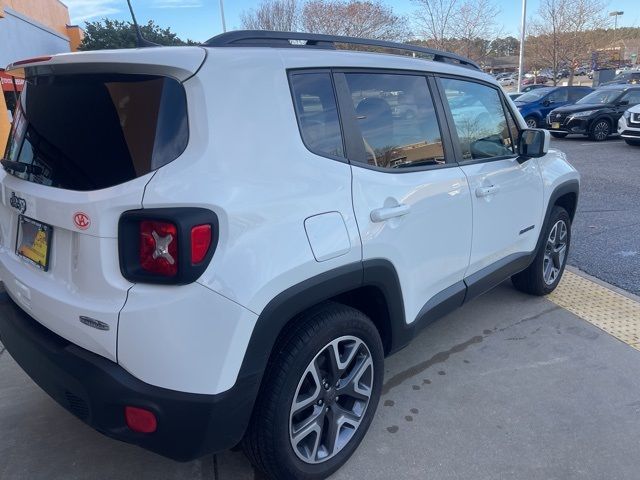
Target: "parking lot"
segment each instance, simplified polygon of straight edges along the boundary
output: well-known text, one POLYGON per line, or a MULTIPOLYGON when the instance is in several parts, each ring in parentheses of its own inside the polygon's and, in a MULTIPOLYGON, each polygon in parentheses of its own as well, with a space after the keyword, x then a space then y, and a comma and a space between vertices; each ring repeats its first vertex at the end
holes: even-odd
POLYGON ((573 227, 573 242, 569 263, 603 280, 636 294, 640 293, 640 148, 628 146, 623 140, 615 137, 601 143, 592 142, 582 136, 570 136, 564 139, 552 139, 552 148, 558 148, 566 153, 570 162, 580 171, 582 183, 578 211, 573 227))
MULTIPOLYGON (((340 479, 436 478, 511 479, 636 479, 640 467, 638 419, 640 412, 640 380, 638 376, 640 307, 637 298, 615 292, 573 270, 552 298, 533 298, 516 292, 509 282, 427 328, 408 348, 387 359, 383 395, 372 428, 353 458, 333 478, 340 479)), ((227 452, 185 464, 175 463, 129 445, 118 443, 101 436, 58 406, 19 369, 7 353, 0 353, 0 474, 1 480, 30 479, 260 479, 239 452, 227 452)), ((564 150, 584 179, 579 210, 576 219, 570 264, 636 294, 640 283, 640 192, 640 151, 614 139, 596 145, 581 137, 553 141, 552 147, 564 150)))

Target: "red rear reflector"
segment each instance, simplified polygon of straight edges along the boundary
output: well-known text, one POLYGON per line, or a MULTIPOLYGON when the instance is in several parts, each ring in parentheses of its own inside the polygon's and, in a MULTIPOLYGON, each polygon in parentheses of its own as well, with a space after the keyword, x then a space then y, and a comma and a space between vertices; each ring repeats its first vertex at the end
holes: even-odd
POLYGON ((139 259, 141 268, 146 271, 159 275, 168 277, 176 275, 178 271, 178 247, 177 228, 174 224, 169 222, 144 220, 140 222, 140 248, 139 259))
POLYGON ((132 431, 140 433, 154 433, 157 429, 157 421, 154 413, 138 407, 126 406, 125 409, 125 416, 127 425, 132 431))
POLYGON ((203 261, 208 251, 211 244, 211 225, 206 224, 194 226, 191 230, 191 263, 194 265, 203 261))
POLYGON ((40 57, 36 57, 28 59, 17 61, 11 64, 11 67, 33 63, 45 62, 50 60, 53 58, 50 56, 42 56, 40 57))

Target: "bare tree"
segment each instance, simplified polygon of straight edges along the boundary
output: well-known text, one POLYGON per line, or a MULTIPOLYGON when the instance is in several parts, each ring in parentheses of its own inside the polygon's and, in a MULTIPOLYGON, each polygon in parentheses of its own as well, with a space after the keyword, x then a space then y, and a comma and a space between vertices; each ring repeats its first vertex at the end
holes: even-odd
POLYGON ((445 50, 451 42, 447 41, 455 36, 455 17, 461 3, 461 0, 413 0, 419 9, 415 13, 415 22, 417 26, 417 33, 421 35, 431 46, 438 49, 445 50))
POLYGON ((263 0, 257 8, 244 11, 240 14, 242 27, 246 29, 255 30, 292 31, 300 30, 300 6, 298 0, 263 0))
POLYGON ((530 66, 550 67, 554 74, 553 82, 557 84, 559 71, 563 68, 568 68, 570 72, 569 84, 573 83, 573 73, 580 62, 587 61, 594 48, 595 37, 588 34, 592 30, 606 27, 609 21, 606 11, 606 2, 602 0, 541 0, 536 19, 531 22, 530 35, 528 39, 528 47, 532 61, 530 66))
POLYGON ((500 13, 499 8, 490 0, 465 0, 457 9, 454 18, 456 26, 457 38, 459 38, 459 47, 455 50, 459 53, 469 58, 476 60, 482 60, 488 55, 490 44, 492 41, 499 37, 499 31, 496 25, 496 19, 500 13))
POLYGON ((493 0, 412 0, 419 7, 415 14, 416 30, 420 33, 430 46, 443 50, 449 50, 480 61, 488 55, 490 43, 497 38, 499 32, 496 26, 496 19, 500 12, 493 0))
POLYGON ((409 37, 406 19, 395 14, 392 9, 378 0, 361 1, 355 0, 309 0, 303 4, 302 13, 302 24, 303 30, 314 33, 351 36, 376 39, 401 41, 409 37))

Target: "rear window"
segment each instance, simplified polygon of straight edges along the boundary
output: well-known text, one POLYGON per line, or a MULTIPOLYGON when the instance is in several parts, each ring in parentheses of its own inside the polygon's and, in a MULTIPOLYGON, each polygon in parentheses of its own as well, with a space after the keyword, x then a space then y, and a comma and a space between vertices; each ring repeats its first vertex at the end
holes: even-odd
POLYGON ((7 156, 7 160, 32 165, 23 173, 5 164, 17 176, 33 182, 60 188, 85 191, 105 188, 120 184, 144 175, 176 159, 185 150, 188 140, 188 128, 186 98, 182 85, 176 80, 164 77, 140 75, 71 75, 67 76, 41 76, 30 79, 26 82, 17 111, 7 156))

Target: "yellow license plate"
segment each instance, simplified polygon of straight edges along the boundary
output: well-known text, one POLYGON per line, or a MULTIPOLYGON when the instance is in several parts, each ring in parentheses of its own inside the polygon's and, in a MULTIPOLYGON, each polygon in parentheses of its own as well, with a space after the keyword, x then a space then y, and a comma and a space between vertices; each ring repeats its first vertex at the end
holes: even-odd
POLYGON ((47 271, 49 267, 49 261, 50 247, 53 228, 49 225, 45 224, 24 216, 20 216, 18 222, 18 228, 16 246, 16 254, 42 270, 47 271))
POLYGON ((558 122, 553 122, 552 125, 552 129, 560 129, 560 123, 558 122))

